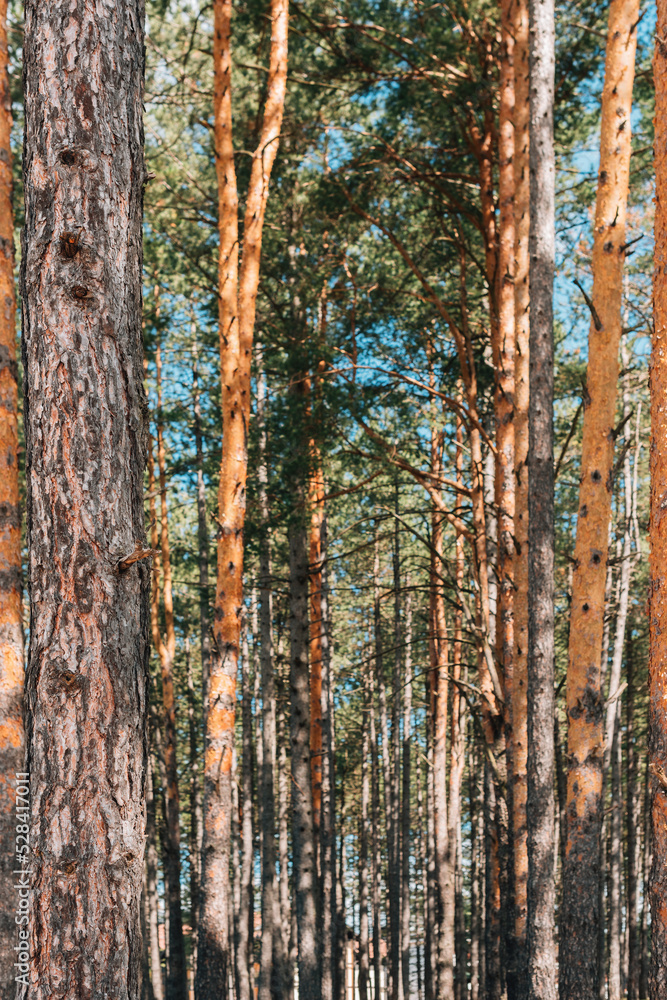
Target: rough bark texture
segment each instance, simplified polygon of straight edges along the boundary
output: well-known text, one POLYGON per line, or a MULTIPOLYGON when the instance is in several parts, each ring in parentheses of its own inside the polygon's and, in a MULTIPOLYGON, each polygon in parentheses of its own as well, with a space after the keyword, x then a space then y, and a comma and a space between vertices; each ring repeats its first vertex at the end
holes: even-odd
POLYGON ((601 669, 609 527, 611 512, 615 409, 621 324, 622 274, 624 255, 625 225, 631 146, 630 119, 639 0, 613 0, 610 6, 602 112, 600 158, 593 247, 593 313, 590 326, 579 501, 572 595, 567 690, 568 739, 568 798, 566 864, 563 876, 563 914, 561 928, 561 995, 564 1000, 574 1000, 592 991, 596 976, 595 949, 599 915, 595 885, 599 875, 599 847, 602 801, 603 734, 603 694, 601 688, 601 669))
POLYGON ((33 877, 30 923, 30 1000, 102 996, 138 1000, 141 971, 140 905, 144 850, 143 802, 146 754, 146 685, 149 644, 149 563, 138 555, 145 553, 143 483, 146 442, 146 404, 142 381, 141 314, 141 220, 144 171, 142 119, 143 59, 143 3, 123 1, 98 7, 76 4, 65 19, 60 6, 30 2, 26 5, 24 52, 25 127, 24 176, 26 199, 22 276, 27 502, 31 612, 27 697, 28 768, 31 772, 33 877), (79 233, 76 255, 65 254, 66 233, 79 233))
POLYGON ((311 514, 309 538, 309 586, 310 676, 311 778, 313 802, 313 823, 316 840, 318 844, 321 821, 322 781, 322 642, 323 619, 322 610, 322 535, 324 523, 324 480, 320 453, 315 439, 310 442, 310 458, 312 466, 309 482, 309 502, 311 514))
POLYGON ((289 541, 290 577, 290 681, 291 703, 290 729, 292 789, 292 832, 294 887, 298 943, 299 995, 302 1000, 319 1000, 320 984, 319 944, 317 938, 317 887, 315 845, 313 825, 310 759, 310 701, 308 659, 309 632, 308 627, 308 561, 307 534, 304 527, 297 523, 291 527, 289 541))
POLYGON ((512 817, 512 833, 515 957, 517 1000, 525 1000, 527 993, 527 892, 528 866, 526 811, 527 785, 527 665, 528 643, 528 524, 529 366, 529 220, 530 216, 529 129, 529 27, 528 0, 515 0, 513 7, 515 105, 514 110, 515 261, 514 268, 515 319, 515 377, 514 412, 515 444, 514 465, 516 481, 514 531, 514 643, 513 676, 509 701, 512 735, 512 772, 511 777, 512 817))
POLYGON ((649 982, 649 1000, 661 1000, 667 993, 667 569, 667 520, 664 515, 667 492, 667 329, 667 0, 658 0, 654 62, 655 98, 655 166, 656 178, 653 298, 654 318, 650 372, 651 426, 650 468, 651 478, 650 511, 649 670, 648 740, 651 797, 652 861, 648 890, 651 906, 651 952, 649 982))
POLYGON ((213 1000, 228 976, 229 847, 231 804, 231 767, 235 717, 236 677, 239 651, 247 465, 247 440, 251 398, 250 375, 263 226, 270 177, 277 150, 282 120, 286 84, 288 11, 286 0, 271 0, 271 49, 267 91, 259 143, 253 154, 244 219, 242 263, 239 271, 238 197, 232 137, 231 52, 232 0, 216 0, 214 7, 214 100, 215 142, 219 211, 219 251, 218 286, 223 442, 218 499, 218 568, 214 620, 214 632, 219 655, 212 661, 207 705, 204 789, 204 837, 197 1000, 213 1000))
POLYGON ((529 862, 527 898, 528 910, 528 995, 531 1000, 556 1000, 557 978, 554 933, 555 888, 554 883, 554 758, 553 735, 554 703, 554 485, 553 456, 553 289, 554 267, 554 190, 555 174, 553 133, 554 55, 554 0, 530 0, 530 359, 529 464, 528 506, 529 512, 529 552, 528 721, 527 819, 529 862))
POLYGON ((10 996, 14 990, 17 930, 9 903, 15 894, 14 857, 16 829, 15 798, 15 775, 24 767, 23 696, 23 649, 18 447, 18 404, 15 314, 13 219, 12 211, 11 106, 8 71, 7 28, 7 1, 0 3, 0 304, 0 467, 0 896, 5 902, 0 915, 0 994, 10 996))

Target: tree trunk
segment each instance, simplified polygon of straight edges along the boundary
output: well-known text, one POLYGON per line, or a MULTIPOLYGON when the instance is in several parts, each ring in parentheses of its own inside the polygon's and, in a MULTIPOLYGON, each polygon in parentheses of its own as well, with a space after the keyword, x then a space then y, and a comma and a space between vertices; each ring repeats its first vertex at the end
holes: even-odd
POLYGON ((644 837, 642 863, 643 900, 640 932, 641 950, 640 973, 640 985, 639 992, 641 998, 647 998, 649 994, 650 954, 650 939, 651 935, 650 920, 650 905, 649 890, 652 859, 651 804, 650 771, 649 773, 650 762, 647 758, 647 765, 645 774, 643 812, 643 833, 644 837))
MULTIPOLYGON (((294 996, 294 950, 295 944, 292 933, 292 908, 290 904, 290 887, 288 857, 288 844, 289 784, 286 744, 287 738, 286 731, 285 708, 286 697, 281 677, 281 687, 278 703, 277 728, 278 758, 277 764, 278 778, 278 838, 280 871, 279 892, 281 922, 279 931, 283 939, 284 967, 283 976, 283 987, 288 1000, 294 996)), ((278 663, 282 663, 281 646, 281 639, 278 650, 278 663)))
POLYGON ((495 379, 494 405, 496 426, 495 499, 497 510, 497 566, 498 592, 496 626, 496 651, 503 670, 505 690, 504 722, 505 754, 497 754, 506 772, 506 795, 498 799, 500 810, 499 825, 502 829, 501 875, 503 894, 503 938, 505 945, 504 963, 509 994, 515 997, 517 990, 517 974, 514 942, 513 861, 509 831, 505 829, 513 814, 514 751, 512 721, 512 707, 514 700, 514 592, 515 434, 514 411, 515 371, 515 320, 514 275, 515 231, 514 195, 514 116, 515 96, 514 69, 514 0, 500 0, 501 24, 499 129, 498 142, 499 176, 498 189, 499 211, 496 292, 498 321, 492 345, 495 379))
POLYGON ((639 993, 641 943, 639 937, 638 903, 641 856, 639 779, 635 724, 635 670, 633 637, 631 629, 626 640, 627 686, 626 709, 626 741, 627 835, 627 992, 628 1000, 644 1000, 639 993))
POLYGON ((253 751, 252 736, 253 724, 247 620, 244 613, 242 629, 241 671, 242 703, 242 756, 241 769, 242 787, 240 797, 240 845, 242 849, 242 859, 239 868, 239 908, 236 950, 237 980, 237 1000, 250 1000, 251 990, 250 977, 251 954, 253 929, 250 921, 253 908, 253 886, 252 879, 254 855, 253 822, 253 751))
POLYGON ((203 445, 198 367, 198 349, 196 338, 193 345, 193 399, 197 478, 197 528, 199 584, 200 630, 200 649, 201 655, 203 711, 205 716, 208 702, 208 691, 211 653, 209 601, 209 540, 207 516, 206 489, 204 475, 203 445))
POLYGON ((290 576, 290 671, 291 715, 290 719, 292 791, 292 845, 296 918, 298 933, 299 997, 303 1000, 319 1000, 320 984, 319 947, 317 937, 317 887, 312 806, 312 792, 310 762, 310 704, 308 658, 308 555, 306 530, 300 523, 290 525, 289 542, 290 576))
POLYGON ((190 750, 190 899, 191 946, 191 978, 193 990, 196 975, 197 949, 198 909, 201 862, 202 809, 199 770, 198 728, 197 724, 194 685, 193 680, 189 641, 186 637, 189 736, 190 750))
POLYGON ((24 769, 22 588, 21 575, 21 540, 18 451, 18 402, 15 311, 13 218, 12 209, 12 165, 10 137, 12 123, 8 68, 7 25, 7 0, 0 1, 0 246, 0 300, 5 304, 0 316, 0 767, 3 778, 0 787, 0 897, 6 902, 0 913, 0 994, 10 996, 14 993, 17 954, 14 950, 19 934, 9 902, 15 895, 15 843, 17 818, 15 790, 18 773, 24 769))
POLYGON ((336 960, 335 937, 337 922, 336 834, 336 804, 334 738, 334 698, 329 641, 329 621, 326 554, 327 550, 327 528, 325 517, 321 526, 322 578, 321 587, 321 613, 322 617, 321 638, 322 666, 322 739, 323 745, 322 778, 322 806, 320 838, 320 852, 322 872, 321 893, 322 960, 322 1000, 333 1000, 336 972, 336 960))
POLYGON ((527 711, 528 725, 527 817, 529 867, 527 892, 528 914, 528 994, 531 1000, 555 1000, 557 977, 554 931, 555 892, 554 879, 554 758, 553 735, 554 705, 554 594, 553 349, 554 205, 553 97, 554 89, 554 19, 553 0, 530 0, 530 72, 530 370, 528 524, 530 561, 529 566, 528 693, 527 711))
MULTIPOLYGON (((371 847, 372 857, 371 880, 371 896, 373 947, 373 975, 374 989, 373 1000, 379 1000, 379 985, 381 981, 381 894, 380 890, 381 876, 381 861, 379 832, 380 826, 380 812, 378 756, 375 710, 375 672, 372 668, 369 672, 369 730, 371 761, 371 847)), ((418 785, 421 779, 418 775, 418 785)))
POLYGON ((667 563, 667 522, 664 516, 664 498, 667 491, 667 411, 664 405, 667 374, 667 0, 657 2, 656 47, 654 57, 655 104, 655 171, 656 177, 653 300, 654 317, 650 374, 651 422, 650 466, 651 480, 650 509, 649 662, 648 743, 651 800, 652 864, 648 888, 651 910, 651 949, 649 983, 649 1000, 658 1000, 667 994, 667 808, 667 717, 663 708, 667 697, 667 579, 664 574, 667 563))
POLYGON ((622 791, 622 770, 620 725, 621 717, 620 699, 616 701, 617 717, 611 752, 611 811, 610 834, 609 875, 609 971, 608 994, 609 1000, 621 1000, 622 990, 621 972, 622 922, 622 808, 623 804, 622 791))
POLYGON ((147 926, 152 989, 155 1000, 164 1000, 164 990, 158 931, 158 892, 157 888, 158 868, 158 857, 156 843, 156 814, 153 784, 153 753, 149 752, 146 771, 146 876, 145 880, 146 892, 147 926))
POLYGON ((401 668, 403 635, 402 631, 401 602, 399 507, 399 486, 397 476, 394 482, 394 508, 396 516, 394 521, 392 561, 394 603, 394 661, 392 674, 391 723, 391 738, 390 751, 391 771, 389 795, 392 835, 388 851, 389 870, 388 874, 389 906, 391 914, 390 956, 391 965, 392 1000, 404 1000, 401 961, 401 907, 402 903, 401 838, 400 808, 401 802, 400 773, 400 725, 402 685, 401 668))
POLYGON ((156 607, 152 615, 153 639, 161 667, 164 732, 164 754, 166 773, 165 799, 166 813, 165 889, 169 911, 169 939, 166 993, 167 1000, 186 1000, 187 984, 181 901, 180 830, 180 810, 177 763, 177 735, 176 708, 173 678, 176 641, 174 622, 167 500, 166 463, 162 409, 162 374, 161 349, 158 343, 156 354, 157 418, 157 440, 161 521, 160 536, 162 591, 166 634, 164 639, 160 631, 156 607))
POLYGON ((143 66, 143 4, 121 0, 102 15, 83 6, 71 20, 53 5, 27 2, 24 41, 25 142, 24 181, 26 203, 22 271, 27 507, 31 616, 27 695, 28 767, 31 779, 33 876, 29 923, 31 1000, 61 996, 64 983, 70 996, 108 996, 139 1000, 141 972, 140 905, 144 864, 144 801, 150 569, 145 545, 143 487, 147 427, 141 353, 141 215, 144 178, 142 118, 143 66))
POLYGON ((368 836, 370 788, 368 771, 370 691, 368 676, 366 673, 363 680, 364 697, 362 719, 361 770, 361 787, 359 845, 359 958, 358 989, 360 1000, 369 1000, 369 927, 368 904, 368 836))
POLYGON ((219 244, 218 287, 222 401, 222 452, 218 501, 218 565, 214 625, 218 655, 212 663, 206 717, 204 796, 204 835, 198 1000, 213 1000, 228 977, 229 850, 231 802, 231 770, 243 584, 243 549, 247 463, 247 439, 251 399, 250 373, 263 228, 270 178, 278 146, 286 90, 288 13, 286 0, 270 0, 271 40, 267 93, 259 142, 253 154, 244 220, 242 261, 239 273, 238 199, 232 132, 231 63, 231 0, 214 0, 214 103, 216 168, 218 184, 219 244))
POLYGON ((310 675, 310 715, 311 777, 313 804, 313 824, 317 857, 316 868, 320 870, 318 846, 320 837, 322 798, 322 633, 323 627, 322 604, 322 532, 324 524, 324 482, 320 451, 314 436, 310 442, 310 458, 312 469, 309 484, 310 528, 309 535, 310 675))
POLYGON ((611 0, 602 107, 600 160, 593 247, 593 288, 583 429, 579 506, 574 562, 567 688, 568 738, 568 828, 566 864, 563 879, 563 913, 561 937, 561 998, 575 1000, 591 991, 597 974, 593 960, 599 920, 598 897, 594 887, 599 876, 599 846, 602 800, 603 734, 603 700, 600 671, 605 603, 605 588, 612 495, 612 473, 619 344, 621 332, 622 277, 631 144, 631 107, 639 0, 611 0))
POLYGON ((514 916, 514 938, 517 1000, 526 1000, 528 994, 527 963, 527 890, 528 868, 526 806, 527 788, 527 664, 528 642, 528 488, 529 346, 529 206, 530 199, 529 144, 529 29, 528 0, 515 0, 512 6, 513 19, 515 104, 514 109, 515 262, 514 268, 515 320, 514 466, 516 478, 514 533, 514 633, 513 676, 509 701, 512 735, 512 837, 514 916))
POLYGON ((403 718, 402 789, 402 823, 401 932, 401 960, 403 997, 408 1000, 410 996, 410 878, 411 818, 410 802, 411 788, 411 724, 412 702, 412 596, 409 591, 409 577, 406 584, 408 589, 405 611, 406 620, 405 631, 405 666, 403 679, 404 689, 403 718))

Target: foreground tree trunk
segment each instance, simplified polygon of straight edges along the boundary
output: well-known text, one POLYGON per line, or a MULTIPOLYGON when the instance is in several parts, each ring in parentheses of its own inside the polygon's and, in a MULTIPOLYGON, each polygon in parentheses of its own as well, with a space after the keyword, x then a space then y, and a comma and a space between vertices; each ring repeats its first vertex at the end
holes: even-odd
POLYGON ((23 653, 18 448, 18 405, 15 312, 12 197, 11 123, 11 99, 9 89, 7 37, 7 1, 1 0, 0 7, 0 299, 5 305, 0 315, 0 775, 0 896, 5 902, 0 915, 0 994, 10 996, 14 993, 17 929, 9 903, 15 894, 14 855, 16 831, 15 796, 16 774, 24 769, 23 706, 23 653))
POLYGON ((214 621, 214 631, 218 654, 212 661, 207 705, 204 786, 204 828, 197 1000, 214 1000, 229 974, 229 853, 231 804, 231 769, 235 721, 236 679, 239 653, 247 463, 247 440, 251 398, 250 375, 263 226, 270 177, 276 155, 282 120, 286 84, 288 12, 286 0, 270 0, 271 47, 267 94, 259 143, 253 154, 244 221, 242 262, 239 274, 238 198, 232 133, 231 58, 231 0, 214 0, 214 96, 215 142, 219 211, 219 332, 221 365, 223 442, 218 499, 218 568, 214 621))
POLYGON ((621 326, 622 276, 631 145, 630 120, 639 0, 612 0, 610 6, 601 131, 600 160, 593 249, 593 285, 583 432, 579 506, 574 562, 567 685, 568 743, 568 795, 566 864, 563 876, 563 916, 561 934, 561 995, 564 1000, 574 1000, 593 991, 597 975, 595 954, 598 923, 603 917, 598 911, 599 850, 602 800, 604 723, 601 671, 609 529, 611 514, 615 411, 621 326))
POLYGON ((30 1000, 101 996, 139 1000, 141 971, 140 902, 144 865, 143 799, 147 750, 146 721, 150 569, 144 535, 143 479, 146 445, 146 403, 142 382, 141 313, 141 215, 144 178, 142 115, 143 67, 143 4, 120 0, 101 15, 92 7, 80 7, 77 19, 64 19, 61 7, 28 2, 25 29, 25 219, 22 279, 27 498, 31 615, 27 697, 28 768, 31 773, 32 816, 32 894, 30 918, 30 1000), (71 234, 79 234, 72 256, 71 234))
POLYGON ((555 171, 553 137, 554 60, 554 0, 530 0, 530 374, 528 521, 529 553, 528 690, 528 720, 527 820, 529 865, 527 894, 528 916, 528 996, 533 1000, 555 1000, 557 977, 554 932, 555 889, 554 880, 554 484, 553 453, 553 316, 555 171))
POLYGON ((528 507, 529 383, 529 222, 530 214, 529 129, 529 27, 528 0, 515 0, 513 7, 515 105, 514 109, 515 259, 514 283, 515 305, 515 375, 514 414, 515 448, 514 465, 516 480, 514 535, 514 639, 513 679, 508 699, 512 734, 512 836, 514 916, 514 938, 517 1000, 527 998, 527 891, 528 867, 526 804, 527 798, 527 665, 528 643, 528 507))
POLYGON ((658 0, 654 64, 655 98, 655 166, 656 178, 653 298, 654 319, 650 376, 651 422, 650 468, 651 476, 650 515, 649 661, 648 745, 651 781, 652 861, 648 890, 651 906, 651 952, 649 982, 649 1000, 659 1000, 667 994, 667 716, 664 709, 667 698, 667 537, 664 501, 667 491, 667 409, 665 402, 667 391, 667 0, 658 0))

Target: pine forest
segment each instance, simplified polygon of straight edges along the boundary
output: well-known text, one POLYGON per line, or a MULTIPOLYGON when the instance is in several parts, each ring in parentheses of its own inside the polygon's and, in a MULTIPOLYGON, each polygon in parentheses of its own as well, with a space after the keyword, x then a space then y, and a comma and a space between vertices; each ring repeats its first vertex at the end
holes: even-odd
POLYGON ((667 1000, 667 0, 114 0, 0 0, 0 1000, 667 1000))

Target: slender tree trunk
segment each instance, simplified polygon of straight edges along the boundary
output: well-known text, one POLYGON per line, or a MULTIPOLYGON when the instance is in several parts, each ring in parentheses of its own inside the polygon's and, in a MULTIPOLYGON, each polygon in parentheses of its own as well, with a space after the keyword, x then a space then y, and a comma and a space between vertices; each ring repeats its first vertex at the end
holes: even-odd
POLYGON ((252 735, 253 725, 247 619, 243 614, 241 661, 242 731, 241 792, 239 796, 240 830, 239 842, 241 862, 237 872, 238 882, 238 906, 236 948, 236 964, 237 1000, 250 1000, 251 989, 250 974, 252 930, 250 922, 253 905, 252 878, 254 855, 253 820, 253 754, 252 735))
POLYGON ((379 832, 380 812, 377 735, 375 711, 375 673, 372 668, 369 672, 369 731, 371 762, 371 848, 372 856, 371 879, 371 899, 372 921, 374 1000, 379 1000, 379 985, 381 981, 381 894, 380 890, 381 874, 381 861, 379 832))
POLYGON ((575 1000, 592 990, 597 973, 593 959, 599 921, 598 896, 594 888, 599 875, 599 843, 602 805, 603 711, 600 669, 605 605, 604 601, 612 495, 613 436, 621 327, 622 275, 631 145, 630 123, 639 0, 612 0, 610 7, 601 128, 600 160, 593 249, 593 290, 583 431, 579 505, 574 562, 567 689, 568 735, 568 827, 566 863, 563 880, 563 914, 561 936, 561 998, 575 1000))
POLYGON ((161 350, 158 343, 156 356, 157 418, 157 445, 161 515, 160 538, 163 607, 165 624, 165 638, 160 632, 157 614, 153 614, 153 641, 159 656, 161 668, 164 732, 164 753, 167 782, 165 788, 166 820, 165 888, 169 910, 169 939, 166 1000, 185 1000, 187 992, 187 980, 181 903, 180 826, 180 810, 177 763, 177 735, 176 708, 173 677, 176 646, 172 589, 172 581, 168 524, 166 460, 162 411, 162 371, 161 350))
MULTIPOLYGON (((426 679, 426 717, 425 721, 426 751, 426 826, 425 830, 426 842, 425 848, 426 868, 424 875, 425 887, 425 930, 424 953, 425 975, 425 1000, 434 1000, 437 989, 437 967, 439 928, 436 910, 437 900, 436 871, 434 770, 435 672, 437 661, 435 654, 435 631, 433 609, 432 605, 429 616, 430 628, 430 669, 426 679)), ((430 587, 429 598, 432 603, 435 598, 434 586, 430 587)), ((432 573, 434 556, 432 552, 431 560, 432 573)))
POLYGON ((402 795, 402 820, 401 933, 401 964, 403 984, 403 997, 408 1000, 410 996, 410 900, 411 885, 410 870, 411 836, 411 811, 410 807, 411 785, 411 725, 412 703, 412 595, 409 591, 409 577, 406 584, 408 590, 405 609, 406 622, 405 627, 405 666, 403 678, 404 690, 403 713, 402 795))
POLYGON ((321 602, 322 627, 321 632, 322 667, 322 734, 323 750, 322 783, 322 804, 320 850, 322 873, 321 893, 322 947, 322 1000, 333 1000, 336 972, 336 960, 335 937, 337 921, 336 838, 336 803, 334 739, 334 698, 329 641, 329 610, 327 583, 326 544, 326 517, 321 526, 322 567, 321 602))
POLYGON ((644 1000, 639 993, 641 943, 639 937, 638 901, 639 877, 641 861, 640 812, 639 779, 635 724, 635 669, 633 637, 630 629, 626 640, 627 686, 626 709, 626 742, 627 834, 627 967, 627 992, 628 1000, 644 1000))
POLYGON ((320 870, 318 846, 320 837, 322 799, 322 756, 323 752, 322 729, 322 635, 323 627, 322 604, 322 533, 325 515, 324 504, 324 482, 320 452, 316 441, 313 437, 310 442, 310 458, 312 469, 309 481, 310 530, 309 537, 310 671, 310 713, 311 777, 313 804, 313 824, 317 856, 316 868, 320 870))
POLYGON ((290 722, 292 790, 292 841, 295 903, 298 937, 299 997, 303 1000, 319 1000, 320 984, 320 954, 317 936, 317 886, 312 807, 312 792, 310 762, 310 704, 308 658, 308 555, 306 530, 300 523, 290 526, 289 543, 290 575, 290 669, 291 715, 290 722))
MULTIPOLYGON (((294 994, 294 951, 295 943, 293 939, 290 898, 290 888, 288 858, 288 816, 289 812, 288 769, 286 746, 286 731, 284 686, 281 682, 281 689, 278 701, 277 730, 278 754, 277 766, 278 776, 278 840, 280 873, 279 890, 281 925, 280 932, 283 937, 284 966, 283 983, 286 996, 290 999, 294 994)), ((281 646, 279 641, 278 663, 281 663, 281 646)))
POLYGON ((188 690, 188 712, 190 755, 190 886, 191 911, 190 915, 191 931, 191 975, 193 986, 196 974, 197 951, 198 913, 199 889, 201 869, 201 859, 202 809, 199 770, 199 754, 195 697, 189 641, 186 637, 187 678, 188 690))
POLYGON ((514 273, 515 317, 514 468, 516 479, 514 533, 514 637, 513 676, 509 700, 512 735, 512 847, 514 882, 514 938, 517 1000, 526 1000, 528 993, 527 962, 527 892, 528 868, 526 803, 527 795, 527 664, 528 642, 528 497, 529 395, 529 228, 530 206, 529 135, 529 23, 528 0, 516 0, 512 5, 514 46, 514 74, 515 94, 514 117, 515 258, 514 273))
POLYGON ((243 549, 247 463, 247 440, 251 398, 250 373, 263 228, 270 176, 277 151, 283 113, 287 68, 288 9, 286 0, 270 0, 271 40, 267 93, 259 142, 253 156, 244 218, 242 262, 239 270, 238 199, 232 132, 231 61, 231 0, 214 0, 214 127, 218 192, 219 263, 218 270, 223 442, 218 499, 218 565, 214 626, 218 655, 212 663, 206 719, 204 794, 204 836, 200 946, 197 989, 198 1000, 213 1000, 228 977, 229 850, 231 801, 231 769, 243 585, 243 549))
POLYGON ((198 346, 195 338, 193 346, 193 399, 197 478, 197 526, 200 618, 200 649, 201 657, 203 710, 205 715, 208 702, 208 693, 211 651, 209 601, 209 539, 207 515, 206 490, 204 475, 203 441, 198 366, 198 346))
POLYGON ((143 65, 143 4, 121 0, 102 15, 92 7, 80 8, 76 18, 64 18, 61 7, 27 2, 24 41, 25 144, 24 181, 26 203, 22 267, 23 340, 29 578, 31 601, 30 649, 27 677, 27 735, 33 821, 31 835, 32 883, 29 922, 30 1000, 50 1000, 66 986, 70 996, 111 996, 137 1000, 141 991, 140 905, 144 865, 144 802, 150 570, 145 542, 143 487, 147 426, 141 355, 141 216, 144 179, 142 119, 143 65), (81 234, 72 257, 69 236, 81 234))
POLYGON ((15 895, 15 843, 17 818, 15 793, 16 775, 24 769, 23 690, 23 647, 18 445, 18 402, 15 311, 13 217, 12 208, 12 163, 10 137, 12 123, 8 68, 7 23, 7 0, 0 2, 0 246, 0 299, 4 304, 0 319, 0 769, 3 779, 0 785, 0 896, 6 903, 0 912, 0 994, 10 996, 15 991, 17 928, 9 902, 15 895))
POLYGON ((611 811, 609 867, 609 977, 608 992, 609 1000, 621 1000, 622 990, 621 976, 622 916, 621 910, 622 904, 622 773, 620 722, 621 714, 620 700, 616 700, 617 718, 611 751, 611 811))
MULTIPOLYGON (((465 762, 465 734, 466 724, 465 701, 461 695, 462 667, 462 610, 459 606, 455 613, 453 652, 453 661, 451 711, 448 822, 448 863, 451 873, 449 896, 445 904, 445 916, 453 925, 446 935, 449 940, 454 942, 454 950, 457 958, 455 992, 460 993, 466 985, 466 976, 463 952, 461 948, 461 931, 457 924, 462 918, 460 895, 460 870, 459 847, 461 820, 461 791, 465 762)), ((464 582, 464 563, 463 540, 459 534, 456 541, 456 584, 458 594, 462 593, 464 582)), ((458 446, 456 457, 457 483, 461 485, 462 473, 462 449, 463 439, 461 422, 457 420, 456 437, 458 446)))
POLYGON ((269 519, 268 485, 267 394, 261 352, 258 352, 257 397, 257 419, 259 434, 258 486, 260 518, 260 544, 259 615, 262 706, 262 765, 259 777, 260 800, 259 811, 262 830, 262 894, 261 898, 262 930, 260 960, 259 1000, 268 1000, 282 996, 285 953, 276 870, 275 818, 276 772, 276 698, 273 655, 273 601, 271 575, 271 537, 269 519))
POLYGON ((361 772, 361 787, 359 845, 359 958, 358 989, 360 1000, 369 1000, 369 926, 368 903, 368 839, 370 788, 368 768, 369 742, 370 688, 368 675, 364 674, 364 698, 362 718, 361 772))
MULTIPOLYGON (((418 872, 420 877, 422 898, 421 917, 421 923, 417 922, 418 939, 417 944, 417 952, 418 1000, 425 1000, 425 979, 429 974, 425 967, 426 937, 428 930, 428 907, 429 887, 428 883, 427 838, 425 827, 423 784, 421 765, 421 753, 416 753, 415 758, 415 778, 417 802, 417 828, 418 872)), ((379 982, 377 974, 375 981, 379 982)))
POLYGON ((530 301, 530 372, 528 522, 530 562, 529 567, 528 692, 527 713, 528 731, 527 808, 528 854, 528 995, 531 1000, 556 1000, 557 974, 554 934, 555 889, 554 880, 554 758, 553 735, 554 703, 554 611, 553 344, 554 204, 553 96, 554 90, 554 19, 553 0, 530 0, 530 301))
POLYGON ((649 997, 650 956, 651 943, 650 912, 650 903, 649 892, 653 851, 652 850, 650 769, 650 762, 647 757, 647 765, 645 775, 643 813, 643 833, 644 837, 642 863, 643 900, 640 931, 641 951, 640 978, 640 998, 649 997))
POLYGON ((147 917, 146 922, 147 926, 152 989, 155 1000, 164 1000, 164 990, 158 931, 158 892, 157 887, 158 865, 158 857, 156 843, 156 812, 153 785, 153 768, 152 753, 149 753, 146 771, 146 871, 145 886, 147 917))
POLYGON ((395 508, 392 560, 394 603, 394 662, 392 676, 390 768, 389 808, 391 813, 392 838, 388 846, 388 873, 389 907, 391 914, 390 958, 391 966, 392 1000, 403 1000, 403 979, 401 965, 401 906, 402 902, 401 871, 401 833, 400 810, 401 800, 400 777, 400 724, 402 687, 401 668, 403 634, 402 630, 401 601, 399 508, 399 496, 398 477, 394 481, 395 508))
POLYGON ((667 527, 663 507, 667 486, 667 411, 664 405, 667 372, 667 1, 661 0, 657 3, 656 47, 654 57, 655 104, 655 172, 656 176, 653 305, 654 318, 650 375, 651 422, 650 472, 651 476, 650 513, 649 661, 648 744, 651 799, 652 864, 648 888, 651 910, 651 949, 649 983, 649 1000, 656 1000, 667 995, 667 858, 667 717, 663 709, 667 694, 667 579, 664 574, 667 563, 667 527))

